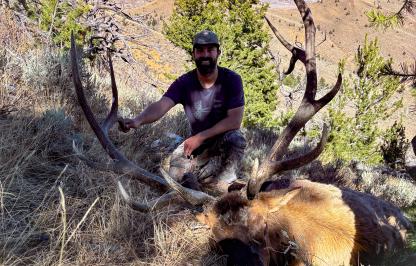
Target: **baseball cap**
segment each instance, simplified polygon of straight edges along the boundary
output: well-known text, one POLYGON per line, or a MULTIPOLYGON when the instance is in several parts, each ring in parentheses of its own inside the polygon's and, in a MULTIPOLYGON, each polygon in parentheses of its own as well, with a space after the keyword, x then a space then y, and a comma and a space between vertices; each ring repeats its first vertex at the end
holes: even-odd
POLYGON ((197 33, 194 38, 193 42, 193 46, 209 44, 215 44, 219 46, 220 45, 218 39, 217 35, 213 32, 209 30, 204 30, 202 31, 197 33))

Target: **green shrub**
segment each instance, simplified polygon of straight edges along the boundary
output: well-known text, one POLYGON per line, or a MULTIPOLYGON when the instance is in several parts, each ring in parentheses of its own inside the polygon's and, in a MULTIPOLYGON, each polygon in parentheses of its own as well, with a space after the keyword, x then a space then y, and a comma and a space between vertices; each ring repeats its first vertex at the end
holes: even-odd
POLYGON ((391 59, 386 61, 380 54, 377 39, 373 41, 368 41, 366 36, 363 48, 359 47, 356 57, 356 61, 358 69, 355 76, 344 77, 342 87, 342 91, 334 101, 330 103, 329 110, 330 123, 332 128, 326 148, 323 154, 324 160, 329 161, 340 159, 346 161, 355 160, 370 164, 380 163, 383 159, 379 149, 380 141, 382 134, 378 127, 378 123, 383 121, 399 108, 401 107, 402 103, 401 99, 393 101, 392 96, 402 88, 399 78, 380 75, 380 72, 386 64, 391 63, 391 59))
POLYGON ((394 169, 404 169, 405 159, 405 155, 407 148, 409 144, 406 139, 405 132, 405 128, 401 122, 395 121, 394 125, 388 130, 386 132, 383 137, 383 143, 380 148, 384 161, 387 164, 394 169))
POLYGON ((40 0, 41 8, 39 14, 39 20, 40 28, 45 31, 50 32, 52 38, 55 43, 66 48, 70 48, 70 38, 71 32, 74 32, 78 43, 81 43, 89 32, 88 27, 78 21, 91 10, 91 6, 80 0, 74 1, 70 1, 66 0, 62 1, 56 0, 40 0))
POLYGON ((298 84, 299 86, 300 80, 301 82, 301 78, 300 76, 296 76, 292 74, 288 74, 282 81, 283 85, 293 88, 295 88, 298 84))

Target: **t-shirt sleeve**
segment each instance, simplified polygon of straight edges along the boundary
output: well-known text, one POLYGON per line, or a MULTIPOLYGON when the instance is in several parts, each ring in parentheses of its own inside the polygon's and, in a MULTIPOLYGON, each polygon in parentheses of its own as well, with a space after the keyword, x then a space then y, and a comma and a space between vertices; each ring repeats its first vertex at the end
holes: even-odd
POLYGON ((239 107, 244 106, 245 102, 244 96, 243 85, 242 80, 240 76, 236 74, 232 74, 234 75, 230 75, 230 79, 228 84, 229 88, 228 89, 229 95, 228 99, 226 103, 226 107, 228 110, 231 109, 239 107))
POLYGON ((170 98, 175 104, 179 104, 177 103, 183 104, 183 82, 181 78, 178 78, 173 82, 163 96, 170 98))

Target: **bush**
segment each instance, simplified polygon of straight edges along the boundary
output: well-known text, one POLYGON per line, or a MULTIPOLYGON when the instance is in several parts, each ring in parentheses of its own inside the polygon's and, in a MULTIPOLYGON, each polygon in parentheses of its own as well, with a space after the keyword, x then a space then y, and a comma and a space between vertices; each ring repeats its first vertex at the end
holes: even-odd
POLYGON ((42 47, 42 49, 29 51, 26 57, 25 63, 22 68, 22 78, 25 84, 37 91, 41 91, 54 88, 61 85, 69 84, 73 81, 69 79, 70 64, 69 66, 68 56, 55 49, 46 47, 42 47))
POLYGON ((89 28, 78 21, 91 10, 91 6, 80 0, 75 1, 63 0, 65 1, 55 0, 41 0, 41 6, 38 17, 40 26, 41 29, 52 34, 52 38, 55 44, 69 48, 70 46, 70 38, 71 32, 73 32, 80 44, 89 33, 89 28))
POLYGON ((283 85, 287 86, 291 88, 295 88, 301 82, 301 78, 300 76, 296 76, 293 74, 289 74, 282 80, 283 85))
POLYGON ((394 169, 404 169, 405 163, 405 156, 409 143, 406 139, 405 132, 405 128, 401 122, 395 121, 394 125, 389 129, 386 132, 383 137, 383 143, 380 148, 384 161, 388 165, 394 169))
POLYGON ((377 39, 373 41, 368 41, 366 36, 364 46, 359 48, 355 58, 358 68, 355 76, 344 77, 341 92, 330 104, 329 109, 330 124, 332 129, 322 158, 326 161, 332 161, 336 159, 347 161, 355 160, 370 164, 375 164, 380 163, 383 159, 379 149, 380 141, 382 134, 378 127, 378 123, 385 120, 402 105, 401 99, 397 100, 393 100, 393 95, 402 88, 399 78, 380 75, 381 71, 385 65, 391 63, 392 60, 386 60, 380 55, 380 51, 377 39))

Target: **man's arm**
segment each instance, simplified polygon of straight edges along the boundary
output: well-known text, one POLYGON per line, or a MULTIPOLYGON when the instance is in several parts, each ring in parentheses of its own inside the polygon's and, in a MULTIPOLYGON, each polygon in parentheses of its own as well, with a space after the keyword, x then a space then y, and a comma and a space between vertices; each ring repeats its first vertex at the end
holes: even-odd
POLYGON ((125 132, 129 131, 130 128, 137 128, 142 125, 154 122, 158 120, 166 114, 175 104, 169 97, 164 96, 158 101, 153 103, 148 106, 137 116, 133 119, 120 119, 119 121, 120 129, 125 132))
POLYGON ((212 127, 201 132, 185 140, 184 145, 184 152, 185 156, 190 156, 193 151, 197 148, 207 139, 228 131, 240 128, 243 118, 244 106, 238 107, 227 111, 227 117, 223 119, 216 124, 212 127))

